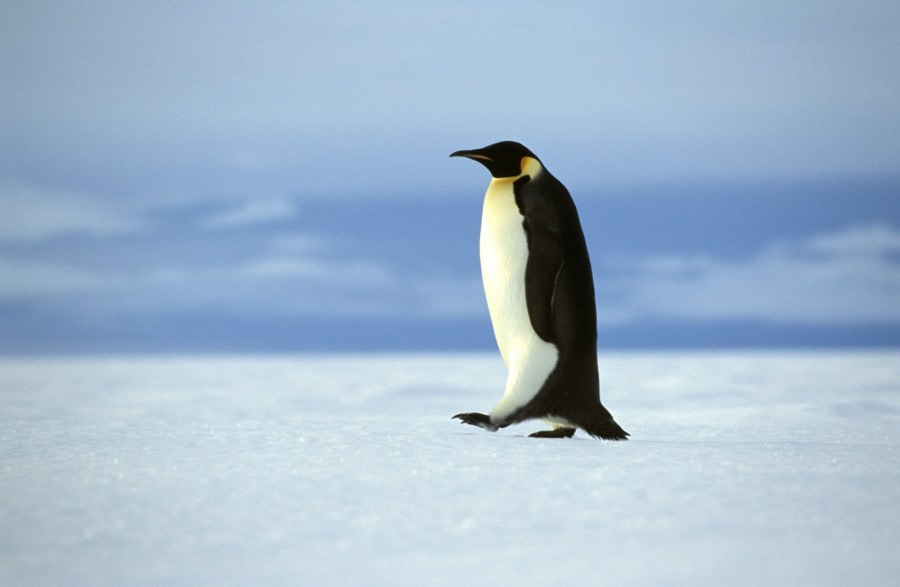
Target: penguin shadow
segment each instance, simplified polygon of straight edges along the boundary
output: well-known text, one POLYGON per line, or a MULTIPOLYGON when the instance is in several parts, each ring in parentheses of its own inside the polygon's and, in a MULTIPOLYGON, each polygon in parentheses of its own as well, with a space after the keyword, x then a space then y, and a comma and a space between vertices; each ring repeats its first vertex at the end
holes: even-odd
MULTIPOLYGON (((517 433, 508 433, 498 435, 505 438, 524 439, 549 439, 553 440, 560 439, 576 439, 581 440, 584 438, 575 438, 576 428, 562 427, 559 427, 548 430, 539 430, 529 434, 517 433)), ((489 420, 486 415, 474 413, 472 414, 457 414, 452 418, 461 420, 460 424, 469 424, 486 430, 490 432, 496 432, 500 430, 490 428, 489 420)), ((463 434, 469 436, 481 434, 476 430, 464 430, 459 431, 463 434)))

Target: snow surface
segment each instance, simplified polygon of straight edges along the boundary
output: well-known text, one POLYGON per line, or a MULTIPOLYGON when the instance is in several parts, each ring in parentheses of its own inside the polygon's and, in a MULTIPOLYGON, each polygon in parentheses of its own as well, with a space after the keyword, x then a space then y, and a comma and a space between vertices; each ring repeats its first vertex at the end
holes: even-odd
POLYGON ((604 401, 633 438, 628 443, 601 442, 580 433, 570 440, 526 438, 543 424, 529 422, 494 434, 450 420, 457 411, 489 410, 501 395, 505 373, 497 354, 439 355, 193 357, 0 360, 0 585, 301 584, 392 585, 586 584, 668 585, 897 585, 900 580, 900 351, 875 352, 601 354, 604 401))

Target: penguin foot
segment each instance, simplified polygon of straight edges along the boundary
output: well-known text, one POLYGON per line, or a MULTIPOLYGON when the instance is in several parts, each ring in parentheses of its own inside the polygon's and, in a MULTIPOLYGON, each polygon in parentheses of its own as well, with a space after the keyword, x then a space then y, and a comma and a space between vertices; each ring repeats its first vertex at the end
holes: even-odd
POLYGON ((630 434, 622 429, 610 416, 610 418, 583 426, 584 430, 593 437, 606 440, 621 441, 627 440, 630 434))
POLYGON ((452 419, 460 419, 462 423, 479 427, 495 433, 498 429, 498 427, 490 421, 490 417, 488 415, 479 413, 460 413, 452 417, 452 419))
POLYGON ((571 438, 574 434, 576 430, 575 428, 565 427, 560 427, 550 430, 539 431, 529 435, 529 437, 536 438, 571 438))

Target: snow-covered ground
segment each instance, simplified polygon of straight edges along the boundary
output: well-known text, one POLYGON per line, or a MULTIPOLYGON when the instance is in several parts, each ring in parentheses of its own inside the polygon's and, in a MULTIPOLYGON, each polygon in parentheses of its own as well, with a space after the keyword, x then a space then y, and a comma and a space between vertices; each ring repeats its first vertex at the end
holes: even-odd
POLYGON ((0 366, 0 585, 320 584, 325 585, 898 585, 900 574, 900 351, 797 353, 646 353, 601 355, 604 402, 633 437, 625 443, 601 442, 580 433, 570 440, 526 438, 543 424, 527 423, 492 434, 449 419, 455 412, 488 410, 499 397, 505 372, 496 354, 290 357, 155 357, 68 359, 4 359, 0 366))

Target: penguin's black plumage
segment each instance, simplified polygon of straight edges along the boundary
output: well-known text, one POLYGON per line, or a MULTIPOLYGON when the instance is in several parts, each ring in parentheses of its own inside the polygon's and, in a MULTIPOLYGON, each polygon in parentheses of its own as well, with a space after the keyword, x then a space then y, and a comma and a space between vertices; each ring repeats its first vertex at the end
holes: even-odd
POLYGON ((588 252, 576 208, 568 190, 543 165, 531 151, 517 142, 505 141, 479 149, 457 151, 451 154, 476 160, 488 169, 493 177, 485 195, 480 242, 480 254, 484 286, 497 343, 509 373, 503 398, 489 414, 464 413, 453 416, 463 422, 493 431, 528 419, 544 419, 554 428, 530 435, 538 437, 571 437, 578 427, 595 437, 620 441, 629 437, 600 402, 594 286, 588 252))

